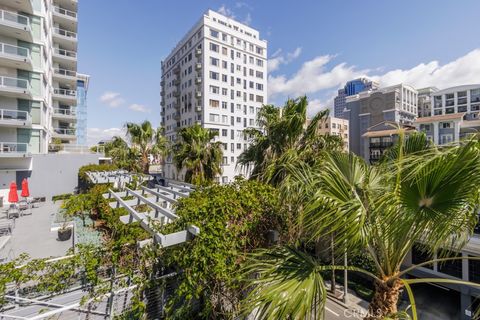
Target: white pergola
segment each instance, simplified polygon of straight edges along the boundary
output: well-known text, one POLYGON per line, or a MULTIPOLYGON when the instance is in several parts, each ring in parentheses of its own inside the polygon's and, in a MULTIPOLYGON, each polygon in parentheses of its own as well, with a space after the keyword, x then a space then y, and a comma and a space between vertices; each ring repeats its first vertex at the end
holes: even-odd
POLYGON ((134 222, 139 222, 142 228, 148 232, 152 237, 151 239, 139 241, 139 246, 142 247, 153 242, 163 247, 168 247, 188 241, 200 232, 199 228, 193 225, 189 226, 184 230, 169 234, 163 234, 157 231, 158 227, 170 223, 178 218, 174 211, 174 206, 180 198, 186 197, 196 189, 193 185, 187 183, 170 181, 167 186, 156 185, 152 188, 140 186, 138 190, 134 190, 127 188, 120 192, 116 192, 110 189, 109 192, 103 195, 106 199, 116 199, 109 204, 113 208, 125 208, 128 214, 120 217, 121 223, 128 224, 134 222), (135 207, 143 204, 149 207, 148 212, 138 212, 135 207))

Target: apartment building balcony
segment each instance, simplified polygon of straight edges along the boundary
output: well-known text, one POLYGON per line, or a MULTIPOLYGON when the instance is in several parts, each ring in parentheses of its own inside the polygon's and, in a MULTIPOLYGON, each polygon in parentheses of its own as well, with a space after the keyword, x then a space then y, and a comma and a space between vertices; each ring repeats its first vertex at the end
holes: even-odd
POLYGON ((202 78, 200 77, 196 77, 195 80, 195 84, 197 84, 197 85, 202 83, 202 78))
POLYGON ((58 21, 60 23, 65 23, 74 25, 78 22, 77 13, 77 12, 63 8, 59 6, 53 6, 53 15, 54 21, 58 21))
MULTIPOLYGON (((22 12, 33 14, 33 5, 32 0, 15 0, 14 3, 13 7, 19 11, 22 12)), ((5 6, 12 7, 12 0, 0 0, 0 6, 5 6)))
POLYGON ((182 68, 178 65, 173 69, 173 73, 178 74, 180 73, 181 69, 182 68))
POLYGON ((174 79, 173 81, 173 85, 178 86, 179 86, 181 82, 180 79, 174 79))
POLYGON ((175 97, 179 97, 180 95, 180 91, 178 90, 176 90, 172 92, 172 95, 175 97))
POLYGON ((177 112, 173 114, 173 119, 176 120, 180 120, 181 118, 181 116, 179 112, 177 112))
POLYGON ((52 33, 54 41, 59 44, 70 49, 75 49, 77 44, 77 33, 75 32, 60 28, 54 28, 52 33))
POLYGON ((4 109, 0 109, 0 126, 17 127, 31 127, 32 123, 32 120, 29 112, 20 110, 4 109))
POLYGON ((53 118, 59 119, 60 120, 71 121, 75 122, 77 118, 77 116, 75 108, 55 108, 53 111, 53 118))
POLYGON ((73 66, 72 69, 76 68, 77 58, 77 53, 74 51, 58 48, 54 48, 52 56, 56 61, 64 64, 68 64, 69 66, 73 66))
POLYGON ((160 113, 161 116, 163 117, 165 115, 165 111, 162 110, 160 113))
POLYGON ((32 96, 30 83, 28 80, 9 77, 4 76, 0 76, 0 94, 11 97, 20 98, 30 99, 32 96))
POLYGON ((163 108, 165 106, 165 102, 163 98, 160 102, 160 104, 163 108))
POLYGON ((202 50, 200 49, 195 49, 195 56, 197 56, 198 57, 202 55, 202 50))
POLYGON ((197 71, 202 69, 202 64, 200 63, 195 63, 195 68, 197 71))
POLYGON ((74 128, 54 128, 52 133, 52 137, 64 140, 75 140, 76 138, 76 129, 74 128))
POLYGON ((53 91, 53 98, 62 102, 64 102, 70 105, 76 105, 77 101, 77 94, 75 90, 66 89, 62 88, 54 88, 53 91))
POLYGON ((53 79, 59 82, 68 84, 72 86, 76 86, 77 80, 77 73, 75 70, 71 70, 60 68, 55 68, 53 72, 53 79))
POLYGON ((28 150, 28 144, 26 143, 10 142, 0 142, 0 157, 28 157, 30 156, 30 152, 28 150))
POLYGON ((195 97, 198 99, 202 97, 202 92, 198 90, 196 91, 195 92, 195 97))
POLYGON ((174 131, 177 132, 181 130, 181 126, 176 126, 175 128, 174 126, 174 131))
POLYGON ((173 102, 172 105, 175 109, 179 109, 181 105, 180 104, 179 102, 173 102))
POLYGON ((32 30, 31 28, 30 19, 28 16, 5 10, 0 10, 0 33, 7 36, 25 41, 32 42, 33 40, 32 30))
POLYGON ((165 81, 163 78, 160 82, 160 86, 164 87, 163 86, 165 85, 165 81))
POLYGON ((30 50, 27 48, 17 46, 5 43, 0 43, 0 65, 8 67, 17 69, 21 69, 32 70, 33 68, 33 63, 31 57, 30 50))
POLYGON ((201 112, 202 110, 202 106, 201 105, 197 105, 195 108, 196 113, 197 112, 201 112))

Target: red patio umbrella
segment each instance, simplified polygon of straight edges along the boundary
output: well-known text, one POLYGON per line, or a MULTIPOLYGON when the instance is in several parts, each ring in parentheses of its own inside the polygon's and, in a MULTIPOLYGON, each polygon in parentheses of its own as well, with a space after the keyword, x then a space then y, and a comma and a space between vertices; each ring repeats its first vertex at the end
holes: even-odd
POLYGON ((8 197, 8 201, 11 203, 15 203, 19 201, 18 195, 17 186, 15 182, 12 182, 10 185, 9 195, 8 197))
POLYGON ((28 182, 26 178, 25 177, 22 181, 22 189, 21 196, 24 197, 28 197, 30 196, 28 182))

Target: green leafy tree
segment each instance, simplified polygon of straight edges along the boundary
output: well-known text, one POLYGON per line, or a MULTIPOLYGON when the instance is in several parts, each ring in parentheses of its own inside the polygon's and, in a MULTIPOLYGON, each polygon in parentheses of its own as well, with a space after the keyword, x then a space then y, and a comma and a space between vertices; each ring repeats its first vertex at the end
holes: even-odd
POLYGON ((139 153, 141 172, 148 174, 149 172, 150 161, 149 156, 157 156, 164 157, 168 152, 168 142, 165 137, 161 128, 155 130, 149 121, 147 120, 139 124, 129 122, 126 124, 127 136, 132 144, 130 148, 139 153))
POLYGON ((248 128, 243 132, 251 139, 251 144, 239 157, 237 163, 245 170, 251 172, 251 177, 258 180, 276 185, 285 179, 287 173, 285 169, 286 165, 302 159, 310 163, 316 161, 322 150, 331 149, 341 149, 343 144, 342 140, 339 136, 323 135, 318 134, 319 126, 328 116, 328 111, 319 111, 311 120, 307 120, 307 110, 308 102, 306 96, 296 99, 289 99, 283 108, 278 108, 272 105, 266 105, 261 108, 257 117, 257 124, 262 129, 248 128))
POLYGON ((216 176, 222 173, 221 163, 223 154, 221 142, 214 142, 213 140, 217 134, 215 131, 203 128, 196 123, 195 125, 181 129, 179 133, 180 140, 173 146, 174 161, 178 171, 185 170, 185 181, 199 185, 206 183, 213 182, 216 176))
POLYGON ((90 212, 92 208, 92 200, 90 194, 86 193, 82 194, 74 195, 69 198, 62 203, 62 208, 64 208, 67 215, 73 216, 77 216, 81 217, 83 225, 84 226, 86 225, 85 222, 86 217, 90 215, 90 212))
MULTIPOLYGON (((399 143, 388 155, 388 159, 372 167, 353 154, 330 153, 324 161, 313 166, 304 164, 289 168, 292 178, 284 188, 295 195, 305 208, 302 222, 312 241, 335 233, 335 246, 342 252, 366 252, 367 258, 374 262, 373 272, 350 266, 348 269, 363 273, 375 280, 374 296, 370 302, 368 319, 382 319, 397 314, 397 304, 401 290, 405 288, 410 296, 414 320, 416 316, 414 299, 411 289, 411 284, 442 281, 460 284, 468 284, 459 280, 431 279, 406 279, 402 277, 417 266, 404 270, 400 267, 415 243, 423 243, 423 249, 431 256, 442 248, 458 251, 466 243, 478 219, 480 172, 480 144, 475 141, 467 141, 460 145, 437 149, 427 144, 425 137, 417 136, 406 142, 401 131, 399 143)), ((247 273, 259 275, 258 280, 253 281, 252 290, 245 302, 247 312, 258 310, 260 319, 272 319, 283 318, 302 319, 310 317, 321 318, 326 297, 322 271, 343 269, 343 266, 327 265, 293 247, 284 247, 271 251, 261 251, 252 257, 247 273)), ((438 262, 451 259, 439 256, 438 262)))
POLYGON ((242 295, 242 285, 237 271, 245 254, 253 249, 267 245, 266 235, 270 229, 278 229, 281 224, 282 217, 278 215, 279 210, 278 197, 274 188, 256 181, 248 181, 243 179, 227 185, 212 185, 193 192, 189 197, 180 200, 176 212, 180 219, 164 227, 161 231, 168 232, 183 230, 190 225, 198 226, 202 232, 192 240, 182 245, 164 250, 162 257, 165 267, 181 270, 178 280, 178 285, 168 309, 169 317, 180 319, 200 318, 205 319, 231 319, 238 309, 239 301, 242 295))

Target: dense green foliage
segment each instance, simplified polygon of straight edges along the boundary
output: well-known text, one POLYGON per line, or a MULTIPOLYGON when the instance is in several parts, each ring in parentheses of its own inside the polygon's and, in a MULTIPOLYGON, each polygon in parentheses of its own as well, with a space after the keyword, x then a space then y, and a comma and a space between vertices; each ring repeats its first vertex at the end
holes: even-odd
POLYGON ((221 164, 223 154, 223 150, 221 142, 214 142, 213 140, 218 133, 212 130, 203 128, 196 123, 195 125, 181 129, 179 133, 180 140, 173 146, 173 158, 178 171, 185 170, 185 181, 195 184, 200 185, 214 181, 215 177, 222 173, 221 164))
POLYGON ((282 218, 279 214, 278 196, 272 187, 253 181, 240 180, 228 185, 214 185, 200 189, 179 202, 176 212, 180 219, 166 227, 164 231, 180 230, 190 225, 198 226, 201 230, 199 235, 186 244, 165 250, 162 256, 167 267, 176 269, 182 272, 179 279, 179 286, 175 293, 174 299, 169 304, 169 316, 178 319, 190 319, 196 315, 201 318, 232 318, 237 310, 239 300, 242 295, 242 287, 238 270, 245 254, 255 248, 267 246, 266 235, 269 230, 281 228, 282 218))
MULTIPOLYGON (((418 134, 406 141, 400 130, 398 145, 389 152, 385 161, 372 166, 356 155, 333 152, 328 153, 324 160, 313 165, 301 163, 289 166, 290 179, 281 185, 305 209, 301 223, 312 241, 325 236, 334 235, 335 246, 339 252, 364 252, 373 264, 372 272, 359 268, 349 267, 349 269, 364 273, 375 281, 375 292, 368 309, 372 315, 367 319, 382 319, 397 313, 397 304, 400 293, 404 287, 411 295, 410 285, 423 282, 436 282, 431 279, 402 279, 406 271, 401 269, 402 264, 414 244, 418 242, 429 244, 424 248, 430 255, 442 248, 460 249, 465 244, 478 220, 480 173, 480 143, 472 140, 439 149, 427 143, 425 138, 418 134)), ((295 248, 279 248, 274 251, 264 251, 253 257, 248 272, 261 275, 245 304, 251 311, 255 308, 264 312, 261 318, 274 318, 280 315, 293 318, 320 317, 325 299, 325 284, 319 271, 345 268, 337 265, 327 265, 295 248), (320 300, 319 308, 314 308, 320 300)))
POLYGON ((251 144, 239 157, 238 164, 246 170, 251 170, 251 177, 277 186, 287 175, 286 166, 300 160, 310 163, 320 158, 323 150, 342 150, 343 142, 339 136, 323 135, 318 134, 319 126, 328 118, 328 111, 319 111, 311 120, 307 120, 307 110, 308 102, 306 96, 296 99, 289 99, 281 109, 271 105, 263 106, 257 116, 257 124, 262 129, 252 128, 245 129, 244 134, 251 139, 251 144))

